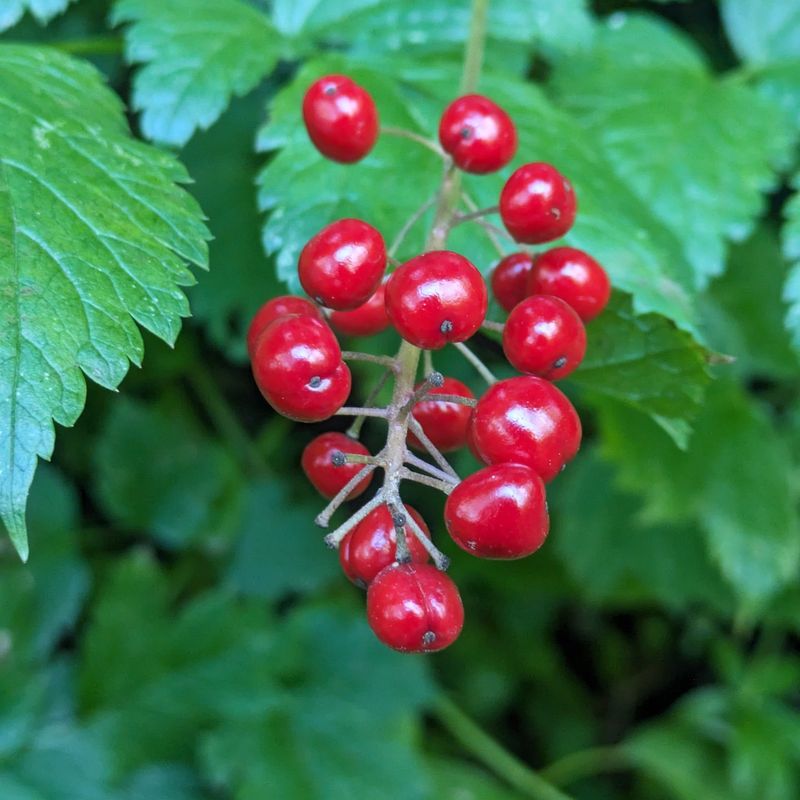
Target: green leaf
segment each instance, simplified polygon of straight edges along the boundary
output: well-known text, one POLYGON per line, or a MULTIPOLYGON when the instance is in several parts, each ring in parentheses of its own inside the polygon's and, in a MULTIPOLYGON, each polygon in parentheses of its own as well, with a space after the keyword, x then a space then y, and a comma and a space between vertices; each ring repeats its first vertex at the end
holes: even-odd
POLYGON ((715 78, 708 70, 698 52, 689 58, 690 41, 679 42, 677 32, 663 32, 665 23, 650 17, 618 14, 599 30, 595 48, 561 61, 552 82, 558 96, 602 147, 614 169, 639 197, 680 239, 699 289, 724 269, 727 242, 745 239, 765 207, 763 194, 776 186, 776 169, 786 165, 791 153, 792 135, 788 121, 780 109, 745 86, 715 78), (675 53, 663 59, 666 42, 675 53), (654 40, 659 58, 654 59, 651 47, 654 40))
MULTIPOLYGON (((458 81, 459 67, 454 64, 411 64, 393 59, 385 71, 377 71, 378 62, 372 58, 369 66, 333 57, 308 63, 272 103, 269 123, 259 134, 261 150, 279 150, 259 177, 259 205, 271 213, 264 230, 266 252, 276 255, 279 278, 297 288, 296 261, 300 248, 321 226, 340 216, 362 217, 379 228, 390 243, 407 218, 437 189, 441 169, 435 156, 411 142, 383 135, 372 153, 357 165, 345 166, 326 161, 312 148, 300 119, 301 98, 308 84, 321 74, 338 70, 352 75, 373 93, 385 123, 434 136, 438 116, 458 81)), ((588 249, 605 264, 616 287, 632 292, 637 312, 657 311, 690 331, 694 324, 692 275, 675 240, 611 172, 592 142, 570 118, 554 109, 533 85, 504 75, 486 76, 481 88, 507 109, 517 124, 520 141, 518 164, 531 155, 560 164, 575 184, 582 210, 568 242, 588 249)), ((468 255, 487 274, 498 257, 482 229, 475 225, 462 225, 453 232, 449 246, 468 255)), ((495 204, 506 172, 465 182, 468 189, 483 206, 495 204)), ((402 258, 421 250, 428 218, 416 226, 397 254, 402 258)))
POLYGON ((698 526, 687 524, 647 524, 641 520, 641 501, 634 496, 619 491, 614 485, 614 470, 591 450, 581 455, 555 484, 549 500, 554 522, 552 544, 577 585, 592 601, 623 605, 654 601, 677 612, 701 604, 722 614, 729 614, 732 600, 730 592, 706 551, 703 533, 698 526))
POLYGON ((797 173, 792 183, 796 191, 784 208, 785 221, 782 232, 782 241, 784 257, 792 263, 784 287, 783 300, 790 305, 785 317, 785 323, 790 333, 794 347, 800 352, 800 173, 797 173))
POLYGON ((794 4, 785 0, 721 0, 721 12, 726 31, 736 52, 747 64, 756 81, 757 86, 761 94, 773 100, 794 116, 796 123, 800 128, 800 17, 794 4))
POLYGON ((763 411, 737 387, 720 381, 708 393, 687 452, 682 454, 652 422, 622 406, 605 403, 600 414, 604 451, 619 464, 622 486, 641 492, 646 498, 646 517, 650 520, 697 519, 705 532, 710 555, 750 613, 795 578, 800 554, 797 514, 791 484, 791 463, 783 437, 763 411))
POLYGON ((771 376, 790 379, 800 371, 800 361, 791 346, 784 322, 788 312, 781 296, 787 276, 786 263, 781 254, 777 236, 770 228, 762 226, 746 242, 732 248, 726 272, 712 283, 702 305, 710 344, 719 352, 736 357, 735 363, 727 368, 746 376, 771 376))
POLYGON ((167 548, 181 548, 201 542, 215 550, 226 544, 240 523, 243 479, 231 454, 220 444, 203 435, 185 404, 174 409, 142 404, 122 398, 112 408, 100 432, 94 452, 93 476, 93 493, 108 517, 129 530, 147 532, 167 548))
POLYGON ((271 627, 263 610, 239 604, 223 593, 210 593, 175 612, 171 608, 173 588, 153 561, 140 552, 119 564, 108 579, 94 608, 83 644, 79 675, 81 707, 92 731, 107 742, 119 771, 126 771, 156 761, 188 759, 199 733, 242 708, 257 714, 272 696, 273 682, 270 673, 271 627))
POLYGON ((189 307, 180 286, 194 281, 185 261, 206 264, 205 231, 197 204, 174 183, 188 178, 173 157, 130 139, 118 99, 104 86, 94 68, 51 50, 10 44, 0 46, 0 103, 4 109, 0 140, 0 322, 4 335, 0 344, 0 415, 10 422, 0 430, 0 514, 23 560, 27 555, 24 506, 38 457, 49 458, 54 445, 53 421, 72 426, 83 408, 86 388, 82 372, 105 387, 114 388, 125 375, 130 361, 141 363, 143 342, 135 321, 166 341, 173 342, 189 307))
POLYGON ((573 382, 595 393, 613 397, 652 416, 675 440, 679 447, 686 448, 690 422, 698 410, 710 378, 706 364, 706 353, 689 334, 678 329, 668 320, 656 314, 637 315, 633 313, 630 297, 616 293, 603 314, 589 325, 587 354, 579 369, 572 377, 573 382))
POLYGON ((247 358, 245 341, 247 327, 256 311, 266 298, 281 294, 283 290, 276 277, 274 267, 264 256, 260 238, 261 222, 253 189, 253 177, 258 170, 259 160, 252 147, 253 132, 262 121, 264 100, 262 92, 253 92, 244 99, 235 100, 219 121, 207 132, 196 134, 182 152, 182 158, 194 180, 191 190, 208 216, 213 239, 210 243, 210 262, 215 266, 204 279, 188 291, 194 320, 204 324, 206 334, 233 359, 244 363, 247 358))
POLYGON ((253 484, 248 490, 242 524, 228 574, 228 582, 245 595, 273 600, 292 592, 309 592, 320 588, 341 576, 338 558, 323 543, 321 530, 313 524, 314 504, 320 501, 309 493, 292 494, 292 487, 284 480, 276 476, 253 484))
POLYGON ((30 12, 40 24, 46 24, 50 19, 64 11, 72 0, 4 0, 0 10, 0 32, 15 25, 22 17, 26 10, 30 12))
POLYGON ((241 0, 205 0, 200 5, 193 0, 117 0, 112 16, 112 24, 133 23, 125 30, 126 56, 128 62, 145 65, 135 75, 133 100, 134 108, 143 112, 141 127, 147 137, 160 142, 179 145, 188 141, 197 128, 207 128, 218 118, 234 95, 246 95, 276 64, 280 54, 280 40, 265 14, 241 0))
MULTIPOLYGON (((349 0, 335 3, 299 2, 292 0, 276 0, 272 17, 277 27, 300 48, 314 42, 344 42, 357 52, 377 53, 414 51, 427 54, 458 51, 467 39, 470 17, 470 5, 446 0, 429 0, 425 2, 402 0, 349 0)), ((562 0, 556 10, 548 0, 528 0, 524 4, 512 0, 494 0, 489 7, 487 27, 488 40, 487 55, 491 63, 493 53, 500 51, 507 62, 509 44, 523 45, 525 49, 573 49, 587 44, 591 38, 591 19, 584 0, 562 0)))

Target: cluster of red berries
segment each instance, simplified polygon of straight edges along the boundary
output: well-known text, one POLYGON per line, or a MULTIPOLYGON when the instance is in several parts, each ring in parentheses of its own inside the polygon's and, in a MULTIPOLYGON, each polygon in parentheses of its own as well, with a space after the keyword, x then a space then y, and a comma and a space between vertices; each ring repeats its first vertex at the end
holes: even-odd
MULTIPOLYGON (((523 251, 504 257, 492 273, 493 294, 509 315, 502 334, 505 357, 524 375, 494 382, 478 400, 464 383, 435 373, 384 411, 389 423, 402 425, 401 473, 446 491, 445 524, 457 546, 480 558, 511 559, 527 556, 542 546, 549 529, 545 487, 577 453, 581 438, 580 419, 567 397, 552 384, 578 367, 586 349, 584 322, 599 314, 609 299, 610 285, 604 269, 587 254, 574 248, 558 247, 535 256, 523 251), (485 466, 462 481, 442 468, 443 454, 467 446, 485 466), (435 466, 411 454, 406 446, 434 454, 435 466)), ((254 377, 265 398, 281 414, 299 421, 318 422, 339 412, 351 391, 351 376, 332 328, 346 335, 371 335, 392 326, 409 345, 430 351, 471 338, 485 322, 489 296, 481 272, 464 256, 445 250, 428 251, 401 264, 385 279, 388 257, 382 234, 363 220, 341 219, 320 230, 304 247, 297 263, 301 285, 312 300, 293 296, 273 298, 258 311, 247 334, 254 377)), ((352 582, 367 588, 368 623, 383 642, 400 651, 428 652, 444 648, 458 636, 463 623, 463 606, 456 586, 446 574, 427 562, 434 549, 426 523, 415 509, 391 501, 397 497, 385 488, 326 540, 338 546, 342 569, 352 582)), ((363 158, 375 144, 380 129, 372 96, 347 77, 332 75, 317 80, 306 93, 302 112, 311 141, 328 158, 348 164, 363 158)), ((576 201, 571 184, 551 164, 531 163, 518 168, 504 184, 498 210, 511 239, 528 244, 545 243, 566 234, 575 219, 576 201)), ((499 170, 514 157, 518 139, 510 117, 488 98, 470 94, 453 102, 442 115, 439 133, 441 147, 457 168, 477 174, 499 170)), ((341 501, 356 498, 368 488, 374 468, 393 466, 396 481, 398 460, 384 451, 375 457, 356 439, 339 432, 319 435, 305 448, 301 464, 310 481, 333 504, 319 517, 326 521, 341 501)))

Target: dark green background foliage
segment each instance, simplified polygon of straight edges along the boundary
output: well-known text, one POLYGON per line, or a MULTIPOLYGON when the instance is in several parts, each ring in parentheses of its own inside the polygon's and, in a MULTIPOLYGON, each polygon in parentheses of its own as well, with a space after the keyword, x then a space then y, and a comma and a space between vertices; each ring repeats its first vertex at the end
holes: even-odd
MULTIPOLYGON (((589 326, 588 358, 564 387, 581 411, 586 433, 581 455, 549 488, 553 533, 540 553, 520 563, 479 562, 447 545, 439 499, 427 490, 408 492, 453 560, 468 615, 463 637, 447 652, 428 658, 400 656, 377 645, 365 623, 362 594, 347 583, 311 521, 321 506, 297 467, 302 446, 326 426, 296 426, 270 412, 251 383, 242 340, 250 316, 263 299, 296 285, 297 250, 324 223, 345 215, 363 216, 392 239, 410 213, 435 190, 440 172, 435 156, 407 141, 385 137, 363 163, 347 168, 320 159, 299 122, 299 102, 310 79, 331 70, 352 74, 374 94, 383 120, 430 137, 457 81, 471 11, 467 0, 0 0, 0 506, 6 529, 0 561, 0 792, 1 800, 519 800, 796 800, 800 795, 800 530, 797 525, 800 465, 800 0, 596 0, 492 0, 482 88, 510 111, 521 135, 518 160, 551 160, 576 183, 581 214, 567 242, 588 249, 607 266, 617 290, 607 311, 589 326)), ((498 255, 480 227, 461 226, 450 242, 488 273, 498 255)), ((506 172, 464 182, 477 204, 493 204, 506 172)), ((442 352, 436 367, 482 388, 458 355, 442 352)), ((480 336, 475 348, 499 372, 504 371, 496 340, 480 336)), ((391 352, 398 340, 387 334, 351 347, 391 352)), ((355 396, 364 397, 374 368, 355 369, 355 396)), ((400 249, 404 258, 423 246, 423 223, 400 249)), ((379 447, 382 427, 366 427, 367 444, 379 447)), ((456 460, 462 474, 476 466, 465 453, 456 460)))

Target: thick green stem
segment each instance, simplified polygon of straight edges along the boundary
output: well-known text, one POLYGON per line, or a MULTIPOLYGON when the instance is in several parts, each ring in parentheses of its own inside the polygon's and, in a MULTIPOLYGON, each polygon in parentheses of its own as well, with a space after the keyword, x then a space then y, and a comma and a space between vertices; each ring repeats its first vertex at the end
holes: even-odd
POLYGON ((620 747, 608 746, 587 749, 574 752, 567 755, 550 765, 541 772, 542 777, 557 785, 567 785, 581 779, 598 774, 618 771, 631 768, 631 764, 627 755, 620 747))
POLYGON ((533 800, 571 800, 571 798, 556 788, 503 747, 486 733, 450 700, 443 695, 437 700, 434 710, 436 717, 442 726, 468 751, 494 773, 520 792, 533 800))
POLYGON ((469 37, 466 45, 460 91, 461 95, 476 92, 482 66, 488 17, 489 0, 473 0, 472 5, 469 37))

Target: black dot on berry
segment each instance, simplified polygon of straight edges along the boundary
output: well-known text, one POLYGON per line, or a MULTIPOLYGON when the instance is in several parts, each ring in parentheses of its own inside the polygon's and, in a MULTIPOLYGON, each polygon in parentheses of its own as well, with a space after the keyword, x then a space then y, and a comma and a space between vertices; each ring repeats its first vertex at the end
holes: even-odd
POLYGON ((435 371, 429 374, 427 380, 432 387, 437 388, 441 388, 444 384, 444 378, 443 374, 437 371, 435 371))
POLYGON ((427 631, 422 637, 422 641, 423 645, 428 646, 432 645, 436 639, 436 634, 432 631, 427 631))
POLYGON ((559 209, 555 207, 551 209, 551 214, 555 219, 559 219, 561 215, 561 213, 559 209))
POLYGON ((402 513, 397 513, 392 516, 394 527, 398 529, 405 526, 407 521, 406 516, 402 513))
POLYGON ((466 126, 461 129, 460 134, 461 138, 466 140, 472 137, 472 129, 466 126))
POLYGON ((327 85, 323 90, 323 94, 330 96, 336 93, 336 87, 333 85, 327 85))
POLYGON ((331 453, 331 461, 334 466, 343 466, 346 462, 346 457, 344 453, 338 450, 331 453))
POLYGON ((554 369, 559 369, 567 364, 567 359, 564 355, 554 361, 553 366, 554 369))
POLYGON ((314 376, 309 380, 308 385, 310 388, 315 389, 321 385, 322 381, 319 376, 314 376))
POLYGON ((440 330, 442 334, 449 334, 453 329, 453 325, 452 321, 448 320, 444 320, 440 326, 440 330))

